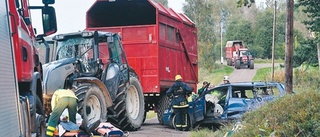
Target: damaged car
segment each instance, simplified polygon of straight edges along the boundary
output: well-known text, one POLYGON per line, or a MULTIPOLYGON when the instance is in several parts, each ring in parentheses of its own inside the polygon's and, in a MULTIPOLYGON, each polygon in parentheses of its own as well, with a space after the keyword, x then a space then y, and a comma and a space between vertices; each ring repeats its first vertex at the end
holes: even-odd
MULTIPOLYGON (((189 127, 187 128, 192 128, 197 125, 204 124, 215 124, 220 125, 226 122, 240 118, 244 113, 258 108, 266 103, 274 100, 283 96, 285 93, 284 85, 282 83, 274 82, 239 82, 237 83, 224 84, 213 88, 206 88, 202 94, 195 97, 189 102, 189 106, 187 119, 189 127)), ((168 108, 163 115, 163 120, 166 125, 174 126, 175 119, 175 115, 170 106, 168 108)))

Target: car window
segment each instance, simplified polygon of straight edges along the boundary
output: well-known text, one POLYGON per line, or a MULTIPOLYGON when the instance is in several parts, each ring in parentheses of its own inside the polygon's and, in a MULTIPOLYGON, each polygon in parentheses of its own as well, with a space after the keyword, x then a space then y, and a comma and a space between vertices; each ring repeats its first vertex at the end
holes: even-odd
POLYGON ((212 89, 207 92, 206 94, 210 94, 218 97, 218 99, 225 99, 227 95, 228 88, 226 85, 225 87, 221 87, 212 89))
POLYGON ((246 98, 250 99, 255 97, 254 90, 250 87, 234 87, 236 86, 232 87, 232 93, 231 98, 246 98))
POLYGON ((265 96, 275 95, 279 95, 281 94, 279 90, 276 86, 269 86, 267 87, 261 87, 254 89, 256 90, 258 95, 265 96))

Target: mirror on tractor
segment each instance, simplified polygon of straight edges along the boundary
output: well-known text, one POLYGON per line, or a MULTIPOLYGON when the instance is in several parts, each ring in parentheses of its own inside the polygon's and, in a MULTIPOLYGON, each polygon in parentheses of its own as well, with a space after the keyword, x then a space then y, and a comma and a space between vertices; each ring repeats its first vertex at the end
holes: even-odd
POLYGON ((114 41, 114 39, 111 35, 110 37, 107 37, 107 41, 108 45, 109 48, 113 48, 114 44, 113 45, 114 41))
POLYGON ((114 40, 113 37, 108 37, 107 40, 108 44, 113 44, 114 40))
POLYGON ((55 2, 55 0, 42 0, 42 3, 46 5, 49 4, 54 4, 55 2))
POLYGON ((54 8, 50 6, 47 6, 42 8, 42 16, 43 32, 44 34, 42 35, 47 36, 53 34, 57 31, 57 26, 55 10, 54 8))

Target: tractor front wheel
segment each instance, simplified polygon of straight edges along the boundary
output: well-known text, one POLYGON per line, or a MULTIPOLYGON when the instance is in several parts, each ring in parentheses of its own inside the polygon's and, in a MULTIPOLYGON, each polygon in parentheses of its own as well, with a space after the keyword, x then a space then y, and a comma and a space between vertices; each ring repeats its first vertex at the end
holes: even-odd
POLYGON ((254 69, 254 60, 250 60, 250 69, 254 69))
MULTIPOLYGON (((82 117, 84 121, 83 123, 86 123, 86 125, 93 125, 98 121, 100 120, 100 122, 105 122, 107 118, 107 109, 106 104, 105 97, 102 90, 96 85, 94 84, 85 83, 81 83, 77 88, 75 92, 76 95, 78 99, 78 112, 82 117)), ((90 129, 85 129, 88 130, 90 129)))
POLYGON ((236 60, 235 64, 235 68, 238 69, 240 69, 240 60, 236 60))

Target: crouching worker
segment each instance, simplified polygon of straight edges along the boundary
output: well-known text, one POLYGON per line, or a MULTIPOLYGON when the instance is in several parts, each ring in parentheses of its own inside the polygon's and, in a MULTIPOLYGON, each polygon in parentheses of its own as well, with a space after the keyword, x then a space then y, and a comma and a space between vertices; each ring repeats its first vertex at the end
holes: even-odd
POLYGON ((182 82, 182 78, 180 75, 176 75, 175 77, 175 81, 177 81, 168 89, 167 94, 167 96, 172 97, 172 104, 173 110, 175 114, 175 127, 177 130, 181 130, 181 131, 187 128, 188 127, 186 117, 187 119, 188 107, 188 102, 187 98, 191 93, 192 92, 190 87, 186 84, 182 82))
POLYGON ((46 134, 47 137, 52 137, 54 134, 54 132, 58 123, 59 123, 61 114, 62 114, 65 109, 68 108, 69 120, 74 123, 76 124, 77 103, 77 99, 78 99, 73 91, 68 89, 59 89, 55 91, 52 97, 51 104, 52 112, 50 117, 48 123, 46 134))

